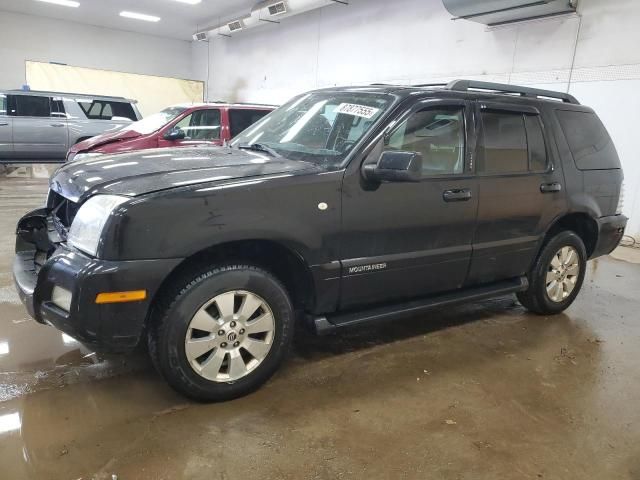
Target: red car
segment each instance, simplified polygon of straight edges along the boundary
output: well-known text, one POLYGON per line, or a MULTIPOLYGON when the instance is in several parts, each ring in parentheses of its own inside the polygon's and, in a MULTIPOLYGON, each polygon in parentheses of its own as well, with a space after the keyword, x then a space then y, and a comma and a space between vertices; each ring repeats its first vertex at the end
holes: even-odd
POLYGON ((67 161, 77 160, 95 155, 121 153, 136 150, 181 146, 206 145, 221 145, 251 125, 276 108, 276 106, 239 104, 208 103, 200 104, 176 105, 119 129, 106 132, 73 145, 67 153, 67 161))

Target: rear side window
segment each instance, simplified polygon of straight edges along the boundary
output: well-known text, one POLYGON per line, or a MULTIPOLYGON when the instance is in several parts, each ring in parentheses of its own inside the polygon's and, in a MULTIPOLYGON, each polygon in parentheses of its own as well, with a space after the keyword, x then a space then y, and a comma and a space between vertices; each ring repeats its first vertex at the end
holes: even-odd
POLYGON ((230 127, 230 131, 231 137, 234 137, 269 113, 269 111, 263 110, 241 109, 229 109, 230 127))
POLYGON ((16 95, 15 97, 17 110, 16 115, 22 117, 50 117, 51 113, 50 98, 44 96, 16 95))
POLYGON ((502 174, 536 172, 546 171, 548 166, 547 153, 542 124, 538 115, 515 112, 494 112, 486 111, 481 114, 483 123, 484 151, 480 159, 478 169, 479 173, 494 174, 502 174))
POLYGON ((60 98, 52 98, 51 101, 51 116, 54 117, 62 118, 66 118, 66 115, 64 107, 63 102, 60 98))
POLYGON ((606 169, 620 169, 620 162, 616 150, 610 137, 604 126, 596 114, 588 112, 557 110, 556 113, 577 167, 583 170, 606 169))
POLYGON ((85 101, 78 101, 78 103, 88 119, 98 120, 127 119, 135 121, 137 119, 134 111, 132 105, 126 102, 122 102, 101 100, 87 100, 85 101))
POLYGON ((547 170, 547 154, 542 127, 539 116, 535 115, 524 115, 526 130, 529 155, 529 170, 533 172, 539 172, 547 170))
POLYGON ((483 111, 481 115, 484 135, 484 153, 479 163, 479 171, 486 174, 519 173, 528 171, 528 161, 527 140, 524 120, 524 116, 519 113, 497 112, 483 111))

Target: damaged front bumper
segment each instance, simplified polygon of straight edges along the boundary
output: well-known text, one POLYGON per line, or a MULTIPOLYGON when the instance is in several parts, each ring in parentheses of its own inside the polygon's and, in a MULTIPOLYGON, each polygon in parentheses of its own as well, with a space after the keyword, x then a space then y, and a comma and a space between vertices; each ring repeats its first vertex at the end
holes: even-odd
POLYGON ((67 246, 61 237, 47 209, 40 209, 27 214, 18 223, 13 274, 18 293, 29 314, 38 322, 51 325, 96 350, 120 352, 133 349, 139 342, 153 297, 166 277, 179 263, 180 259, 167 259, 128 261, 112 261, 93 258, 67 246), (99 293, 134 290, 145 289, 147 293, 145 300, 127 303, 97 304, 95 299, 99 293))

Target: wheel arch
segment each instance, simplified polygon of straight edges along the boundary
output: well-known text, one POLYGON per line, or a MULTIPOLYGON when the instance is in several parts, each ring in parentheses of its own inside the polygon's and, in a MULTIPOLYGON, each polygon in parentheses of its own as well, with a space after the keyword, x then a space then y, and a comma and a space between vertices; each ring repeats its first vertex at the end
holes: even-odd
POLYGON ((584 244, 587 254, 587 258, 590 258, 594 252, 598 241, 599 230, 597 221, 589 214, 582 212, 575 212, 567 214, 556 219, 552 224, 547 231, 543 245, 550 239, 554 237, 558 232, 569 230, 574 232, 580 237, 584 244))
POLYGON ((166 296, 173 296, 175 286, 188 281, 195 271, 202 271, 205 266, 228 264, 247 263, 262 268, 275 276, 286 288, 296 309, 311 309, 315 302, 313 279, 309 266, 303 257, 295 250, 276 241, 260 239, 232 241, 214 245, 201 250, 186 258, 171 271, 163 281, 153 297, 147 321, 152 317, 155 310, 166 296))

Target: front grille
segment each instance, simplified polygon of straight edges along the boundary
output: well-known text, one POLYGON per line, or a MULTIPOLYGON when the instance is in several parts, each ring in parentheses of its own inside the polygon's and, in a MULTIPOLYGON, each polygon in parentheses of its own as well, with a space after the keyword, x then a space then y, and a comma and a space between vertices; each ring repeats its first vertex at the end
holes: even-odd
POLYGON ((51 212, 51 218, 53 225, 63 241, 66 241, 69 229, 78 210, 78 204, 67 199, 54 191, 50 190, 47 203, 47 207, 51 212))

